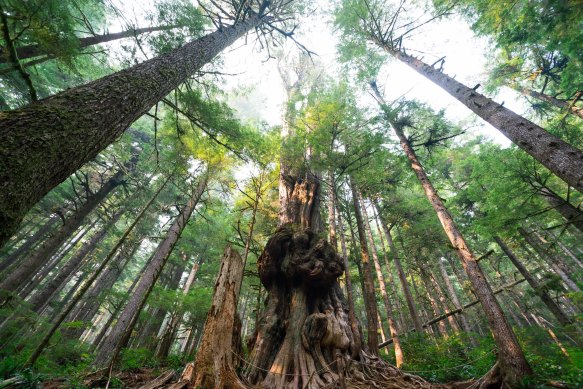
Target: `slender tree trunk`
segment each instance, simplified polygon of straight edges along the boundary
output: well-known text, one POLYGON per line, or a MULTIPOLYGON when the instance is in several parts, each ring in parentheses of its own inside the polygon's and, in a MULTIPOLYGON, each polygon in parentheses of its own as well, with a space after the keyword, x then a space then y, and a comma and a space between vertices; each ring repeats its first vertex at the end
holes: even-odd
POLYGON ((337 211, 338 219, 338 227, 340 239, 340 244, 342 257, 345 269, 345 280, 347 301, 349 312, 348 310, 348 315, 351 329, 354 335, 355 350, 360 350, 362 347, 361 341, 362 337, 358 322, 355 315, 354 296, 352 281, 350 273, 350 265, 348 261, 348 253, 346 243, 345 232, 341 213, 338 207, 335 189, 333 188, 334 193, 333 198, 335 202, 335 208, 337 211))
POLYGON ((540 192, 543 197, 547 200, 551 207, 561 214, 567 223, 571 224, 581 232, 583 232, 583 212, 579 209, 574 206, 568 201, 564 199, 560 196, 551 190, 545 187, 543 187, 540 192))
POLYGON ((95 249, 97 245, 103 238, 111 227, 118 221, 121 216, 122 212, 118 211, 89 241, 85 243, 81 249, 71 258, 67 262, 59 271, 57 275, 40 290, 28 301, 34 311, 39 312, 45 304, 68 278, 78 267, 86 256, 95 249))
POLYGON ((148 202, 130 225, 129 225, 124 233, 95 270, 89 279, 84 282, 68 302, 68 304, 63 308, 55 319, 50 329, 37 346, 28 359, 25 366, 33 366, 48 344, 53 335, 85 294, 93 283, 98 279, 102 272, 107 266, 118 250, 125 242, 135 227, 155 200, 159 194, 169 181, 172 176, 169 176, 158 189, 152 198, 148 202))
POLYGON ((550 232, 551 237, 555 240, 556 243, 565 254, 570 258, 573 263, 577 265, 580 269, 583 269, 583 264, 571 249, 566 246, 561 241, 561 237, 559 234, 558 236, 550 232))
MULTIPOLYGON (((389 326, 390 335, 393 340, 395 355, 396 365, 399 369, 404 362, 404 357, 394 319, 394 312, 391 306, 386 289, 386 285, 375 244, 362 194, 358 191, 358 201, 361 206, 365 230, 368 237, 368 241, 371 251, 374 265, 380 289, 381 295, 387 314, 387 318, 389 326)), ((379 319, 379 325, 382 330, 382 326, 379 319)))
MULTIPOLYGON (((390 123, 397 136, 414 172, 422 186, 429 201, 436 212, 446 234, 459 257, 473 287, 474 292, 480 301, 499 352, 499 365, 500 371, 494 371, 491 380, 507 382, 511 385, 516 384, 526 376, 533 373, 524 355, 517 338, 507 320, 474 256, 450 214, 425 172, 402 128, 394 123, 390 123)), ((376 90, 377 97, 384 104, 380 93, 376 90)))
POLYGON ((583 152, 574 147, 530 121, 468 87, 418 59, 392 47, 385 42, 378 42, 387 52, 442 88, 472 111, 501 132, 515 144, 533 157, 543 165, 578 191, 583 193, 583 152))
MULTIPOLYGON (((168 356, 172 343, 184 314, 182 306, 177 306, 171 314, 171 318, 156 353, 158 358, 165 358, 168 356)), ((200 261, 195 261, 195 262, 183 287, 183 291, 182 292, 183 296, 187 295, 199 269, 200 265, 200 261)))
POLYGON ((37 230, 34 234, 3 260, 0 264, 0 272, 8 268, 15 263, 18 259, 31 250, 35 247, 54 226, 58 222, 59 218, 58 216, 51 216, 47 222, 37 230))
POLYGON ((397 329, 405 329, 405 323, 402 314, 402 310, 394 279, 393 273, 388 259, 386 246, 384 240, 382 231, 379 222, 379 217, 375 211, 377 207, 376 203, 373 202, 373 217, 375 221, 377 231, 381 245, 381 249, 383 253, 383 257, 386 270, 389 277, 389 283, 391 287, 392 294, 395 305, 396 311, 398 315, 397 322, 398 322, 397 329))
POLYGON ((533 236, 521 227, 518 230, 519 233, 541 258, 544 261, 548 263, 551 268, 562 280, 567 287, 569 289, 576 292, 580 292, 581 290, 577 285, 564 271, 560 266, 556 263, 554 258, 550 258, 548 254, 540 245, 533 236))
POLYGON ((4 244, 17 228, 24 214, 49 191, 98 154, 124 132, 132 123, 204 65, 240 37, 263 21, 264 15, 250 14, 248 18, 214 32, 167 53, 87 84, 73 88, 17 110, 0 112, 0 183, 0 245, 4 244))
POLYGON ((335 217, 336 219, 336 196, 335 181, 333 173, 329 170, 328 174, 329 197, 328 206, 329 228, 329 239, 331 246, 337 249, 338 245, 337 241, 336 222, 335 217))
POLYGON ((141 310, 165 265, 172 251, 187 223, 191 215, 207 187, 209 172, 205 172, 193 192, 191 197, 179 214, 170 228, 165 238, 159 245, 148 266, 143 273, 137 286, 108 337, 104 341, 99 350, 93 363, 97 367, 105 367, 114 362, 118 355, 129 339, 130 334, 141 310))
POLYGON ((541 287, 538 282, 530 273, 500 237, 496 236, 493 238, 506 255, 511 261, 539 297, 559 322, 560 324, 564 326, 572 323, 572 320, 565 314, 561 308, 552 298, 548 293, 546 289, 541 287))
POLYGON ((64 225, 44 242, 33 254, 29 256, 0 283, 0 289, 4 289, 10 291, 14 291, 21 285, 23 280, 27 279, 52 257, 69 236, 71 236, 80 226, 88 215, 116 188, 120 185, 125 174, 125 170, 120 170, 103 185, 100 190, 89 196, 84 204, 72 215, 65 221, 64 225))
MULTIPOLYGON (((425 291, 427 297, 434 315, 435 316, 440 315, 441 310, 432 289, 428 274, 424 269, 422 264, 416 259, 417 264, 419 267, 421 278, 425 291)), ((445 322, 446 321, 439 321, 436 325, 439 333, 443 338, 447 339, 449 336, 445 322)), ((448 320, 452 317, 448 316, 448 320)))
POLYGON ((401 285, 412 321, 418 334, 423 334, 423 329, 420 318, 411 293, 409 285, 407 281, 405 272, 402 265, 399 254, 392 238, 390 230, 384 220, 380 218, 381 225, 388 243, 391 254, 401 285))
MULTIPOLYGON (((462 306, 452 283, 447 272, 444 262, 440 259, 437 260, 442 278, 446 286, 447 291, 455 309, 460 309, 462 306)), ((466 333, 471 333, 471 329, 468 323, 464 313, 463 312, 458 315, 462 329, 466 333)), ((471 338, 472 342, 473 344, 473 338, 471 338)))
MULTIPOLYGON (((78 38, 78 48, 81 49, 95 45, 125 38, 135 37, 142 34, 173 29, 178 26, 158 26, 156 27, 152 27, 131 29, 116 33, 110 33, 101 35, 97 35, 88 37, 78 38)), ((17 55, 19 60, 45 55, 49 56, 51 53, 45 52, 41 46, 37 44, 33 44, 16 48, 17 55)), ((0 49, 0 63, 6 63, 7 61, 1 48, 0 49)), ((49 57, 46 59, 53 58, 57 58, 55 57, 49 57)))
POLYGON ((92 228, 95 222, 92 223, 84 227, 79 233, 75 235, 64 244, 60 251, 57 252, 50 260, 44 267, 41 267, 37 273, 29 275, 28 279, 22 283, 18 292, 19 297, 23 298, 23 299, 30 295, 42 283, 44 279, 52 273, 78 242, 80 242, 84 237, 92 228))
MULTIPOLYGON (((436 277, 432 274, 429 274, 429 280, 433 286, 434 289, 437 295, 442 308, 446 312, 450 311, 450 308, 448 302, 441 286, 437 281, 436 277)), ((460 333, 460 328, 455 319, 455 317, 451 316, 447 318, 450 326, 454 333, 460 333)))
MULTIPOLYGON (((441 315, 434 318, 428 321, 423 324, 423 328, 427 328, 432 325, 448 318, 449 316, 456 315, 473 306, 480 304, 480 300, 476 300, 464 305, 459 309, 454 310, 441 315)), ((505 291, 507 291, 511 288, 525 281, 525 279, 521 279, 516 281, 509 284, 503 286, 493 292, 494 295, 497 295, 505 291)), ((391 340, 387 340, 384 344, 380 344, 379 347, 383 347, 393 342, 391 340)), ((411 332, 416 331, 413 327, 407 333, 411 332)))
POLYGON ((376 346, 378 343, 378 328, 376 320, 377 316, 377 310, 375 294, 375 289, 370 261, 370 257, 368 248, 363 216, 361 210, 358 197, 359 192, 353 179, 350 177, 350 185, 352 194, 360 246, 361 252, 361 259, 363 270, 363 276, 364 288, 363 292, 365 305, 367 316, 367 341, 370 351, 374 353, 379 353, 376 346))
POLYGON ((519 85, 514 84, 510 86, 520 93, 525 96, 532 97, 538 100, 546 102, 554 106, 559 109, 570 113, 583 119, 583 108, 575 105, 575 104, 568 101, 559 99, 553 96, 549 95, 530 89, 522 87, 519 85))

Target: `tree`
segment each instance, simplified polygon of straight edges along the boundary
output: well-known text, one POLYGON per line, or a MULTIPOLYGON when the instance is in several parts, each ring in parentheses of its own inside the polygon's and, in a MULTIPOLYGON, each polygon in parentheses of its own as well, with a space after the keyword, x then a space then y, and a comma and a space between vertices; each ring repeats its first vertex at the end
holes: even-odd
POLYGON ((143 307, 166 262, 195 208, 199 202, 207 187, 210 171, 206 170, 199 178, 198 184, 192 190, 191 196, 168 231, 165 239, 160 243, 138 283, 133 294, 129 300, 106 340, 101 345, 93 364, 98 367, 107 367, 115 361, 122 348, 126 345, 139 313, 143 307))
POLYGON ((477 87, 471 88, 464 85, 437 69, 408 54, 401 44, 410 32, 422 26, 422 24, 405 27, 405 32, 398 34, 395 25, 402 7, 393 13, 380 3, 373 3, 369 0, 347 0, 337 14, 336 23, 342 30, 346 46, 363 44, 363 39, 372 42, 393 57, 407 65, 443 89, 483 119, 495 127, 520 148, 525 151, 559 177, 579 191, 583 193, 583 152, 567 143, 534 123, 486 97, 476 91, 477 87))
POLYGON ((409 125, 415 128, 406 112, 400 112, 405 107, 400 107, 396 110, 387 106, 374 81, 371 85, 381 107, 385 118, 397 136, 402 147, 429 201, 433 207, 443 227, 444 231, 460 259, 473 287, 474 292, 480 301, 499 351, 499 366, 492 371, 489 377, 485 379, 486 385, 490 385, 489 381, 496 382, 500 381, 515 384, 533 373, 518 342, 517 338, 507 320, 472 252, 469 248, 462 234, 425 172, 409 140, 403 130, 409 125))
POLYGON ((0 244, 4 243, 14 232, 23 216, 40 198, 120 136, 133 122, 228 46, 251 29, 266 23, 271 25, 283 16, 283 2, 270 3, 262 2, 258 10, 242 6, 248 3, 242 2, 234 19, 235 23, 189 43, 173 51, 87 84, 69 90, 18 110, 0 113, 0 125, 3 129, 0 141, 3 145, 0 151, 2 163, 0 167, 2 184, 0 202, 0 222, 3 226, 0 235, 0 244))

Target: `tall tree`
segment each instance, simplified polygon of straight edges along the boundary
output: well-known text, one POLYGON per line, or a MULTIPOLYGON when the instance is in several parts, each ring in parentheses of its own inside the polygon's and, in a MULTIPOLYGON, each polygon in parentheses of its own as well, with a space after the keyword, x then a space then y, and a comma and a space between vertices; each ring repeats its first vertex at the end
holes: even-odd
POLYGON ((139 314, 155 284, 191 215, 201 198, 207 187, 210 171, 205 171, 198 179, 198 184, 193 187, 191 195, 168 231, 165 238, 158 246, 147 267, 142 274, 135 290, 108 336, 101 345, 93 364, 98 367, 106 367, 115 361, 119 353, 128 341, 139 314))
POLYGON ((235 4, 237 14, 232 16, 233 25, 221 28, 214 32, 168 53, 92 82, 69 90, 18 110, 0 112, 0 126, 3 130, 0 136, 0 142, 3 146, 0 150, 0 180, 1 184, 0 207, 0 245, 4 243, 16 229, 25 213, 44 195, 115 140, 138 118, 228 46, 250 30, 263 24, 271 25, 286 17, 285 10, 290 2, 260 2, 258 9, 251 9, 251 3, 242 1, 235 4))
POLYGON ((396 112, 386 105, 374 81, 371 85, 384 113, 385 118, 397 136, 402 147, 428 199, 435 211, 447 236, 461 261, 476 294, 482 306, 499 352, 498 371, 494 371, 486 381, 498 382, 500 381, 515 385, 532 372, 516 336, 509 324, 487 281, 472 252, 469 248, 461 232, 429 179, 410 142, 404 132, 404 128, 410 123, 405 116, 397 118, 396 112))
POLYGON ((342 28, 345 45, 362 45, 367 40, 377 45, 391 56, 407 65, 443 89, 476 114, 500 131, 514 143, 571 186, 583 193, 583 151, 576 148, 532 122, 488 98, 476 91, 478 86, 470 88, 432 66, 406 53, 402 45, 408 34, 421 26, 414 23, 405 28, 396 25, 403 7, 394 10, 382 3, 369 0, 347 0, 337 14, 336 23, 342 28), (399 28, 403 28, 403 33, 398 32, 399 28))

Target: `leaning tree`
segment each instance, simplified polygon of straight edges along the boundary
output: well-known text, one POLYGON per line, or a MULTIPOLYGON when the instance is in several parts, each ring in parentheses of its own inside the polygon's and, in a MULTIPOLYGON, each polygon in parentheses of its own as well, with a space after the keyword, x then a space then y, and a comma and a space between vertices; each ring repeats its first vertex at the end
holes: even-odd
POLYGON ((132 123, 185 81, 227 47, 250 31, 256 30, 261 44, 269 47, 269 35, 275 32, 294 39, 290 23, 294 22, 294 9, 299 1, 240 0, 234 1, 213 2, 215 8, 206 10, 215 22, 217 30, 172 51, 97 80, 65 91, 16 110, 0 112, 0 237, 0 246, 14 233, 26 212, 46 194, 119 137, 132 123))

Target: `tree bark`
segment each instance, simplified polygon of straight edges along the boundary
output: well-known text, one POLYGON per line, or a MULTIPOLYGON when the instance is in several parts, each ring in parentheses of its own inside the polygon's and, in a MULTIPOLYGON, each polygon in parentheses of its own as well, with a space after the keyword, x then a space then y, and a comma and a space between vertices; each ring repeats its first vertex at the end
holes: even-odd
POLYGON ((571 186, 583 194, 583 152, 560 139, 530 121, 468 87, 449 76, 400 50, 395 49, 385 42, 377 42, 391 55, 407 65, 443 89, 483 119, 501 132, 514 143, 571 186))
POLYGON ((200 346, 192 369, 184 369, 190 374, 184 374, 182 379, 188 381, 192 387, 224 389, 246 388, 237 375, 235 368, 240 362, 240 335, 241 328, 237 310, 237 305, 240 289, 240 280, 243 276, 243 262, 239 254, 228 245, 224 253, 221 265, 214 289, 211 308, 207 316, 200 346))
POLYGON ((229 27, 222 28, 172 51, 129 68, 81 86, 70 89, 17 110, 0 112, 0 167, 0 245, 4 244, 16 229, 24 214, 49 191, 90 160, 122 134, 132 123, 204 65, 237 39, 262 22, 264 17, 253 14, 229 27))
MULTIPOLYGON (((533 374, 516 336, 506 318, 473 254, 469 248, 464 238, 424 170, 402 128, 391 120, 390 124, 396 134, 407 157, 429 201, 436 212, 446 234, 459 257, 471 283, 475 294, 480 301, 499 352, 498 366, 492 372, 488 380, 506 382, 511 385, 518 384, 524 377, 533 374)), ((375 94, 384 107, 384 101, 375 87, 375 94)))
POLYGON ((207 187, 209 173, 207 170, 200 179, 198 184, 187 203, 183 208, 168 231, 166 237, 158 246, 148 266, 143 272, 133 294, 129 300, 108 337, 104 341, 99 350, 93 363, 95 367, 106 367, 115 361, 120 351, 126 344, 140 312, 165 265, 172 251, 187 223, 191 215, 207 187))
POLYGON ((120 185, 125 174, 125 170, 120 170, 103 185, 100 190, 89 196, 84 204, 72 215, 65 221, 64 225, 44 242, 33 254, 29 256, 0 283, 0 289, 4 289, 10 291, 14 291, 27 279, 52 257, 67 238, 75 232, 91 212, 116 188, 120 185))
POLYGON ((561 308, 552 298, 548 293, 547 290, 541 287, 538 282, 530 273, 500 237, 496 236, 493 238, 506 255, 511 261, 539 297, 559 322, 563 326, 571 324, 572 320, 565 314, 561 308))
MULTIPOLYGON (((156 27, 152 27, 132 29, 126 30, 121 32, 96 35, 88 37, 78 38, 78 48, 81 49, 98 44, 126 38, 131 38, 146 33, 168 30, 179 27, 177 26, 158 26, 156 27)), ((16 50, 19 60, 45 55, 49 56, 52 54, 47 52, 38 44, 17 47, 16 50)), ((0 64, 7 62, 2 49, 0 47, 0 64)), ((58 58, 50 56, 46 59, 58 58)))
POLYGON ((365 305, 367 315, 367 343, 370 350, 375 353, 377 352, 375 346, 378 342, 377 308, 375 294, 375 288, 373 279, 369 253, 363 217, 358 197, 358 190, 354 181, 351 176, 350 181, 350 186, 352 194, 356 221, 361 253, 361 259, 363 270, 363 274, 364 288, 363 292, 365 305))
POLYGON ((518 85, 512 85, 511 87, 520 93, 525 96, 532 97, 538 100, 546 102, 554 106, 559 109, 567 112, 575 116, 577 116, 583 119, 583 108, 575 105, 575 104, 568 101, 559 99, 553 96, 542 93, 528 88, 522 87, 518 85))

